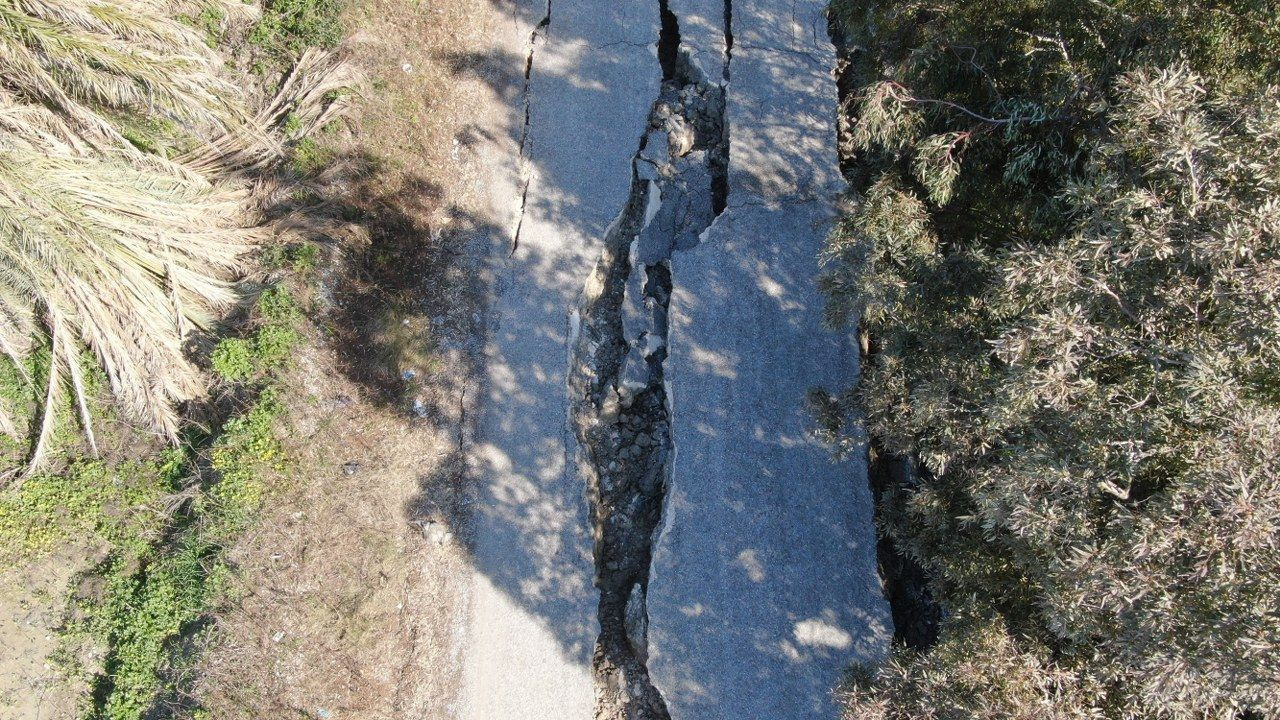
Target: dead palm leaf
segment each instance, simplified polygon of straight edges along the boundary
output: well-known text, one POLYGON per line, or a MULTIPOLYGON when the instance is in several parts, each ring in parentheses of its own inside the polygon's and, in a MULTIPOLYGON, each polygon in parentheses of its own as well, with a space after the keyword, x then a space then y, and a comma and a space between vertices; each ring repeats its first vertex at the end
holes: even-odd
MULTIPOLYGON (((26 377, 43 401, 28 472, 44 459, 64 393, 69 389, 91 449, 96 446, 80 360, 83 347, 92 352, 126 416, 176 441, 180 421, 175 406, 202 396, 206 382, 183 348, 190 329, 209 329, 238 299, 234 281, 242 273, 244 256, 271 231, 247 215, 246 181, 229 171, 261 166, 280 156, 280 143, 269 131, 293 113, 308 130, 341 109, 332 92, 354 82, 338 55, 308 52, 260 113, 246 111, 245 91, 221 77, 223 62, 193 30, 171 19, 162 0, 0 0, 0 352, 20 369, 38 342, 50 347, 48 377, 26 377), (168 160, 140 151, 125 140, 107 111, 160 115, 178 124, 204 145, 180 159, 168 160)), ((0 432, 17 433, 9 408, 0 407, 0 432)))

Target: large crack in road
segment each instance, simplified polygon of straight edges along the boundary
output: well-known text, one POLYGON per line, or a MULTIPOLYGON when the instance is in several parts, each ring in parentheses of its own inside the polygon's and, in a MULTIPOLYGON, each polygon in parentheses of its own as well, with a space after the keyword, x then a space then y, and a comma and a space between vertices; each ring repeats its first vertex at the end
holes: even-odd
POLYGON ((478 155, 495 223, 492 304, 485 393, 470 459, 476 469, 473 573, 462 645, 461 717, 619 720, 757 717, 817 720, 837 714, 830 692, 849 662, 881 657, 891 628, 876 573, 865 468, 855 461, 834 464, 803 405, 810 390, 848 387, 859 371, 851 339, 822 327, 822 298, 814 286, 822 235, 834 220, 843 185, 836 159, 834 52, 823 35, 825 0, 762 0, 749 6, 724 0, 653 0, 649 3, 558 3, 553 26, 548 0, 533 0, 496 28, 495 49, 522 48, 497 87, 509 113, 494 122, 511 131, 482 134, 478 155))
MULTIPOLYGON (((660 34, 657 50, 663 81, 631 165, 631 190, 622 211, 607 232, 602 253, 587 283, 575 314, 569 378, 572 422, 579 445, 578 459, 591 499, 600 631, 592 661, 597 685, 596 714, 597 720, 666 720, 671 716, 647 669, 647 590, 655 531, 660 525, 673 447, 663 364, 667 356, 668 308, 672 290, 671 253, 692 247, 727 205, 729 138, 725 115, 725 85, 708 81, 681 44, 679 19, 659 0, 660 34)), ((725 7, 726 47, 731 45, 729 5, 725 7)), ((727 82, 729 56, 726 52, 722 76, 727 82)))

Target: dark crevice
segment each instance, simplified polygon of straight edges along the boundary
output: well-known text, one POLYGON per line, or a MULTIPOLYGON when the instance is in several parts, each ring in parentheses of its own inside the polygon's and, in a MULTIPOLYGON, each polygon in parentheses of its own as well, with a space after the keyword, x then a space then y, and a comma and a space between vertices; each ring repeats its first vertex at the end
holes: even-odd
POLYGON ((531 93, 532 80, 537 43, 540 37, 545 37, 549 30, 551 21, 552 4, 551 0, 547 0, 544 16, 530 33, 523 80, 522 96, 523 108, 523 122, 518 143, 518 150, 521 191, 520 206, 515 227, 512 234, 512 241, 509 256, 513 256, 518 249, 520 236, 524 218, 530 181, 529 176, 529 134, 532 120, 531 113, 532 100, 531 93))
MULTIPOLYGON (((936 642, 943 611, 931 594, 929 574, 921 564, 898 548, 892 537, 880 532, 877 536, 878 570, 894 622, 894 641, 916 651, 926 650, 936 642)), ((859 174, 858 158, 849 139, 849 119, 845 114, 851 99, 862 89, 852 67, 858 49, 848 42, 835 18, 829 15, 827 31, 836 52, 836 76, 840 115, 838 125, 839 162, 846 179, 855 179, 859 174)), ((867 456, 868 479, 874 504, 876 527, 892 498, 914 485, 917 469, 911 459, 887 453, 877 438, 871 437, 868 443, 867 456)), ((860 367, 865 370, 876 362, 877 345, 864 331, 860 331, 860 367)))
POLYGON ((604 248, 579 302, 569 378, 573 425, 579 445, 579 468, 586 479, 591 500, 600 630, 593 660, 598 689, 597 720, 668 720, 666 704, 648 675, 647 596, 653 546, 661 522, 673 445, 664 372, 668 328, 667 315, 673 284, 670 259, 675 251, 693 248, 724 206, 723 179, 728 165, 723 86, 707 82, 680 44, 679 21, 660 0, 659 58, 664 78, 632 162, 631 190, 624 207, 604 239, 604 248))
POLYGON ((729 191, 728 174, 728 163, 730 152, 730 134, 728 126, 727 92, 730 75, 734 42, 732 20, 732 0, 725 0, 724 6, 723 23, 724 56, 723 60, 721 94, 720 131, 722 147, 714 154, 711 167, 712 174, 711 195, 713 212, 718 216, 726 210, 729 191))
POLYGON ((724 4, 723 25, 723 31, 725 47, 724 51, 725 55, 722 76, 723 81, 727 84, 730 80, 730 74, 734 41, 732 20, 733 16, 733 11, 732 0, 725 0, 724 4))
MULTIPOLYGON (((894 624, 894 641, 916 651, 925 651, 936 642, 942 616, 941 609, 930 592, 928 574, 918 562, 898 549, 893 539, 881 533, 877 541, 877 553, 878 567, 894 624)), ((913 484, 914 468, 908 459, 886 453, 877 441, 869 443, 868 460, 868 475, 877 514, 885 507, 890 496, 913 484)))
POLYGON ((678 67, 681 40, 678 19, 669 9, 667 0, 659 0, 660 28, 658 43, 658 56, 664 82, 671 82, 675 80, 678 67))

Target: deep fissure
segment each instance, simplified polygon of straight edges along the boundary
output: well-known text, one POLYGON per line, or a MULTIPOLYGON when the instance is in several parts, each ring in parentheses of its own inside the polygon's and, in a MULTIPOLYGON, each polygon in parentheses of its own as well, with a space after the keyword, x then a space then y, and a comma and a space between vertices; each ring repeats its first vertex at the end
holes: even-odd
POLYGON ((726 86, 730 79, 730 74, 734 43, 733 28, 733 7, 732 0, 724 0, 723 28, 723 34, 725 47, 724 54, 724 63, 722 73, 722 78, 726 86))
POLYGON ((670 717, 664 701, 648 674, 647 593, 655 534, 660 525, 673 447, 664 371, 668 327, 667 314, 673 286, 670 258, 675 251, 691 249, 727 204, 728 129, 725 120, 725 86, 706 79, 681 44, 679 21, 663 0, 659 0, 658 56, 663 80, 632 161, 630 193, 620 214, 605 234, 602 253, 586 284, 577 310, 569 379, 573 424, 579 447, 579 465, 587 481, 591 501, 600 630, 593 659, 598 688, 596 717, 601 720, 663 720, 670 717))
MULTIPOLYGON (((943 612, 929 590, 929 575, 918 561, 900 549, 889 535, 877 533, 877 567, 893 621, 895 641, 915 651, 925 651, 936 642, 943 612)), ((916 475, 920 470, 910 458, 889 454, 873 436, 867 444, 867 475, 877 521, 883 509, 881 500, 897 489, 914 485, 916 475)), ((836 77, 839 108, 848 108, 850 100, 861 90, 859 79, 850 70, 852 57, 860 50, 843 35, 837 19, 833 16, 828 19, 827 31, 837 56, 836 77)), ((849 136, 849 124, 842 111, 839 121, 839 160, 842 172, 849 177, 859 172, 849 136)), ((860 367, 865 368, 873 363, 878 347, 865 332, 860 331, 860 367)))

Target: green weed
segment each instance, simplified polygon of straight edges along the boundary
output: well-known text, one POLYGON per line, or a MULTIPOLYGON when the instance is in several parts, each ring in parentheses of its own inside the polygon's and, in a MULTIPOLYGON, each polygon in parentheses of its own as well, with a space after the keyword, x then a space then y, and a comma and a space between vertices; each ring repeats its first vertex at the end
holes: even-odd
POLYGON ((294 113, 289 113, 281 127, 282 134, 287 138, 297 138, 301 136, 303 129, 301 119, 294 113))
POLYGON ((238 338, 227 338, 220 341, 211 355, 211 362, 214 372, 223 379, 232 382, 243 382, 253 376, 256 371, 253 346, 249 340, 238 338))
POLYGON ((306 137, 299 141, 293 148, 290 160, 290 166, 298 175, 305 176, 315 175, 333 160, 334 152, 330 147, 321 144, 312 138, 306 137))
MULTIPOLYGON (((319 248, 310 242, 292 245, 271 245, 263 252, 261 261, 264 266, 273 270, 290 269, 296 273, 303 274, 309 273, 317 267, 319 258, 319 248)), ((297 190, 294 197, 295 202, 313 202, 316 197, 301 190, 297 190)))
MULTIPOLYGON (((107 651, 101 671, 92 679, 92 702, 83 715, 90 720, 138 720, 147 717, 158 696, 174 689, 161 670, 180 652, 179 641, 198 621, 227 598, 232 571, 222 552, 251 521, 268 494, 267 472, 284 469, 284 451, 273 427, 282 410, 273 390, 268 389, 242 414, 228 421, 208 451, 214 479, 199 490, 188 512, 167 519, 158 512, 136 512, 143 501, 155 506, 174 486, 185 463, 175 460, 160 476, 166 481, 145 486, 126 498, 135 510, 129 517, 150 518, 148 528, 102 520, 108 529, 101 534, 114 542, 110 556, 91 573, 101 579, 101 592, 95 597, 72 599, 80 619, 63 630, 64 645, 88 642, 107 651)), ((54 500, 34 503, 45 515, 69 513, 80 507, 105 508, 110 505, 97 499, 95 488, 112 487, 101 479, 66 476, 53 484, 54 500), (89 501, 79 500, 80 494, 89 494, 89 501)), ((90 511, 82 522, 113 515, 90 511)), ((32 521, 41 518, 40 513, 30 513, 32 521)))
POLYGON ((195 14, 181 14, 176 17, 182 23, 201 31, 207 45, 212 48, 218 46, 224 38, 224 25, 226 18, 226 14, 214 4, 210 3, 202 6, 199 12, 195 14))
MULTIPOLYGON (((171 519, 166 541, 158 542, 154 531, 147 533, 131 527, 111 535, 118 543, 108 558, 92 574, 102 579, 101 597, 73 599, 81 619, 64 630, 64 643, 87 641, 107 650, 102 671, 93 678, 93 702, 85 716, 91 720, 137 720, 146 717, 158 694, 172 689, 160 670, 178 651, 176 641, 227 597, 232 572, 222 552, 251 521, 267 495, 266 472, 284 468, 284 451, 273 427, 282 410, 273 390, 266 390, 248 410, 228 421, 208 452, 215 479, 198 493, 189 513, 171 519)), ((97 487, 104 483, 94 482, 80 487, 97 487)))
POLYGON ((272 373, 286 366, 293 351, 302 340, 296 328, 303 316, 292 296, 283 288, 277 287, 267 290, 260 297, 254 312, 262 325, 248 338, 228 338, 221 340, 211 355, 211 364, 215 373, 228 382, 245 382, 256 379, 265 379, 272 373))
MULTIPOLYGON (((0 357, 0 409, 13 423, 14 436, 0 432, 0 467, 13 467, 21 464, 25 459, 38 426, 48 381, 50 351, 46 338, 36 338, 32 349, 20 367, 7 357, 0 357)), ((64 378, 65 384, 60 390, 54 409, 56 416, 49 442, 50 453, 55 454, 74 448, 81 438, 76 428, 79 418, 75 397, 69 378, 64 378)), ((81 353, 80 362, 85 394, 93 414, 102 418, 113 417, 113 409, 94 402, 107 385, 106 375, 88 350, 81 353)))
POLYGON ((250 33, 248 41, 278 62, 287 62, 300 56, 309 47, 331 49, 337 46, 345 34, 339 17, 340 5, 336 0, 269 0, 265 4, 262 18, 250 33))
POLYGON ((0 568, 47 553, 61 540, 74 535, 95 537, 118 547, 144 545, 155 536, 164 521, 160 509, 163 498, 174 490, 182 465, 180 452, 171 450, 163 453, 157 460, 109 466, 101 461, 82 461, 74 463, 64 472, 38 474, 25 480, 18 488, 0 493, 0 568))
POLYGON ((105 652, 103 663, 91 681, 91 700, 81 716, 90 720, 140 720, 151 715, 158 701, 180 691, 165 669, 183 656, 182 641, 206 616, 229 598, 232 573, 223 552, 252 521, 270 491, 269 476, 286 468, 285 452, 274 426, 283 409, 273 382, 300 340, 301 311, 288 291, 278 286, 261 294, 251 319, 258 327, 250 337, 224 339, 211 358, 215 371, 230 382, 262 382, 256 398, 211 438, 194 438, 158 463, 129 465, 111 469, 100 463, 73 465, 69 473, 31 478, 9 504, 0 504, 0 543, 13 538, 30 538, 17 552, 30 552, 30 546, 48 547, 70 531, 92 531, 111 544, 107 559, 90 573, 100 589, 91 597, 72 597, 75 620, 62 631, 63 657, 74 667, 75 646, 86 643, 105 652), (210 472, 180 514, 166 514, 161 509, 199 457, 207 457, 210 472))

